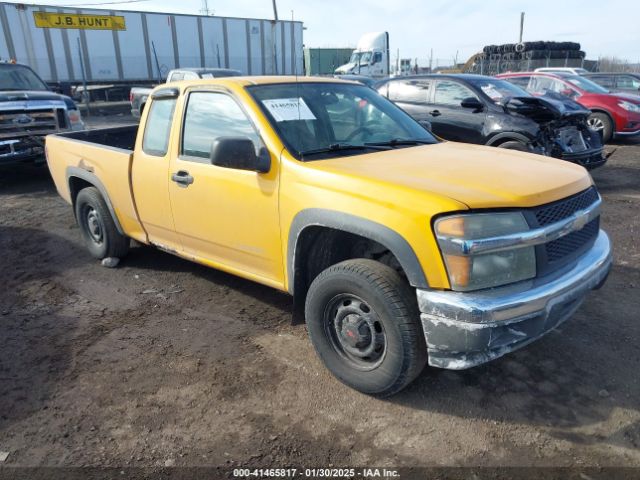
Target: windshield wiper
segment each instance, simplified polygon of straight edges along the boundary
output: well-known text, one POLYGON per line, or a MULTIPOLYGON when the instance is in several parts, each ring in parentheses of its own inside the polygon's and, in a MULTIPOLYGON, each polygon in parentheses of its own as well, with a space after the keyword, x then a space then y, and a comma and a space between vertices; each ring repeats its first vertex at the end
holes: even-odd
POLYGON ((301 156, 312 155, 316 154, 337 152, 341 151, 358 150, 375 150, 380 151, 389 149, 386 145, 368 144, 353 144, 339 143, 335 143, 324 147, 302 151, 300 153, 301 156))
POLYGON ((423 145, 432 144, 435 142, 425 140, 413 139, 408 139, 394 138, 390 140, 383 142, 375 142, 365 143, 365 145, 370 146, 386 146, 393 147, 397 146, 416 145, 423 145))

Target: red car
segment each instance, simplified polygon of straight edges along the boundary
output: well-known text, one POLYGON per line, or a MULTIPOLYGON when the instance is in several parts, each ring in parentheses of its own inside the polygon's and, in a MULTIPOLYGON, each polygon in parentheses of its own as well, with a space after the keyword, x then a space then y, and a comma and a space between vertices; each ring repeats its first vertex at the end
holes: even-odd
POLYGON ((592 113, 588 119, 588 123, 592 129, 600 131, 604 142, 608 141, 614 136, 627 136, 640 134, 640 96, 622 93, 610 93, 604 88, 582 76, 565 73, 550 73, 524 72, 522 73, 508 73, 497 75, 497 77, 507 80, 523 88, 535 95, 551 95, 558 94, 570 97, 585 107, 590 109, 592 113))

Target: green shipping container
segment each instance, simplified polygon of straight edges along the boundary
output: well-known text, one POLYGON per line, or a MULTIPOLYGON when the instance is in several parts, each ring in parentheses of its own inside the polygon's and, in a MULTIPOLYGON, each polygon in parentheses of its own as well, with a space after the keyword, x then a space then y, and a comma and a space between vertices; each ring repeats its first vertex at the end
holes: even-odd
POLYGON ((332 75, 336 68, 344 64, 348 63, 354 48, 304 48, 305 71, 306 75, 332 75))

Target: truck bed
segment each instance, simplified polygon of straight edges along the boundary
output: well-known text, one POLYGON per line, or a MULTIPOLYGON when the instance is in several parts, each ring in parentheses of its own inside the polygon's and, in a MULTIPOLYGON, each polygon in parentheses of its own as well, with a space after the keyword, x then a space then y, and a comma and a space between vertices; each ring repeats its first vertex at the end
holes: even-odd
POLYGON ((134 149, 138 128, 137 124, 124 126, 71 132, 58 135, 57 136, 110 147, 124 150, 133 151, 134 149))
POLYGON ((133 238, 144 241, 146 235, 138 219, 131 187, 131 165, 138 127, 136 124, 127 126, 90 130, 52 135, 46 136, 47 163, 58 192, 68 203, 73 203, 77 188, 92 185, 98 188, 116 218, 121 230, 133 238))

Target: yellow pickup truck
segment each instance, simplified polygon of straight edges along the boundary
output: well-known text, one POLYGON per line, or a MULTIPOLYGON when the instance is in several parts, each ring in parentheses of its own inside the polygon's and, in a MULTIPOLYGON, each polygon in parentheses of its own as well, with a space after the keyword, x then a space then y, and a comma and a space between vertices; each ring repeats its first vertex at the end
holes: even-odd
POLYGON ((340 381, 368 395, 393 395, 414 380, 425 365, 462 370, 492 360, 529 343, 555 328, 575 311, 589 291, 602 285, 612 264, 609 238, 599 227, 600 197, 586 169, 566 162, 526 153, 440 141, 397 107, 368 87, 335 79, 280 77, 236 77, 175 83, 155 88, 138 126, 68 133, 46 137, 47 162, 59 193, 71 205, 90 253, 98 259, 126 256, 131 238, 174 254, 291 293, 295 320, 305 319, 310 338, 323 363, 340 381))

